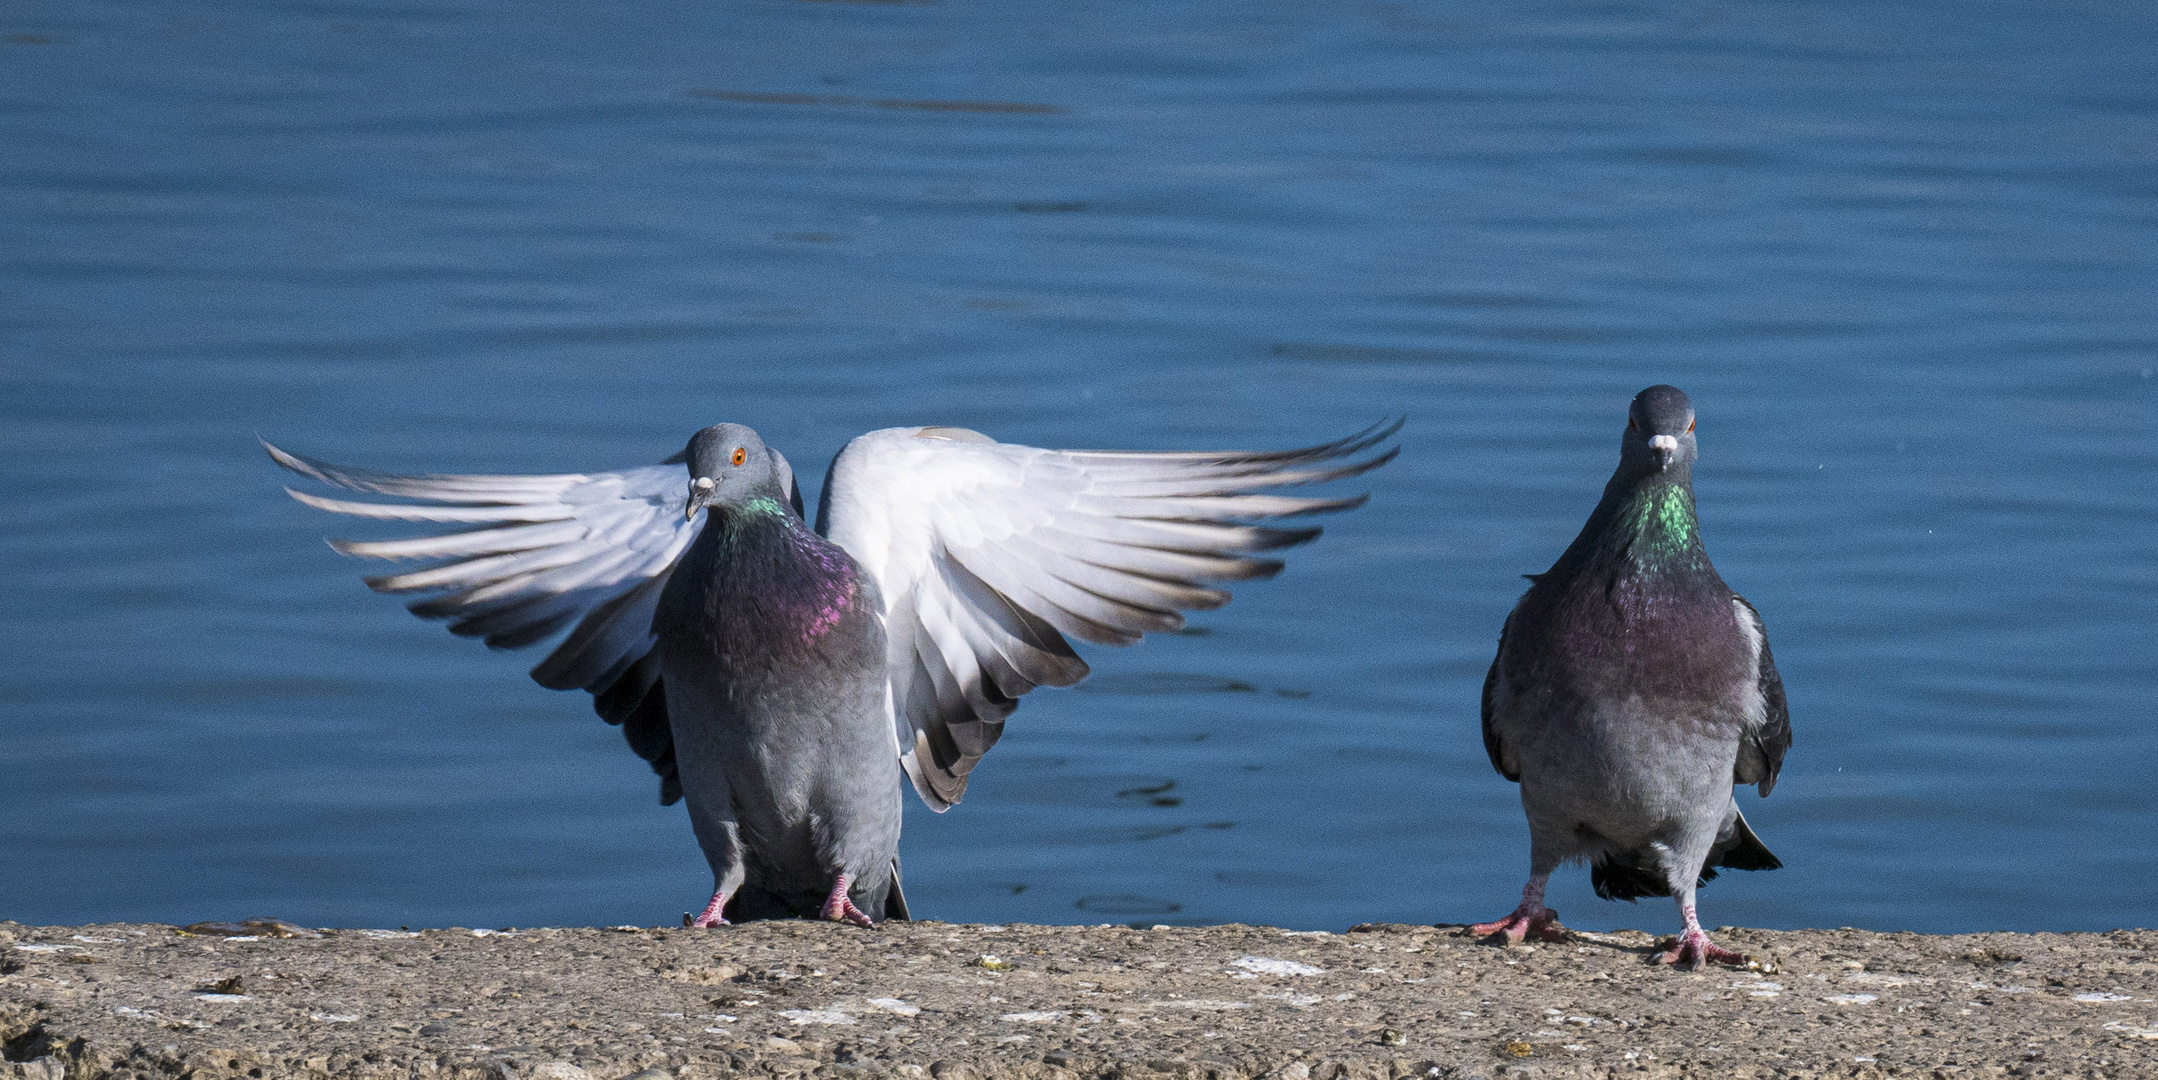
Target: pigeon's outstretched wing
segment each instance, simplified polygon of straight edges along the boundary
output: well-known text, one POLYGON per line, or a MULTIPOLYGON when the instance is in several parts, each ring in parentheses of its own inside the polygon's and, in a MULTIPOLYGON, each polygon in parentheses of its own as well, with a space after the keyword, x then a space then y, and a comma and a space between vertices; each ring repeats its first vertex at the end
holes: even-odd
POLYGON ((938 427, 885 429, 852 440, 830 466, 817 525, 877 580, 884 601, 896 750, 923 801, 940 812, 961 799, 970 770, 995 742, 1018 697, 1039 685, 1070 686, 1089 672, 1064 635, 1117 646, 1137 642, 1144 633, 1181 629, 1181 611, 1220 608, 1231 596, 1211 583, 1273 576, 1283 564, 1257 554, 1309 541, 1320 529, 1260 526, 1251 521, 1348 509, 1366 497, 1307 498, 1270 494, 1273 489, 1354 476, 1385 463, 1398 449, 1363 457, 1399 429, 1398 422, 1329 444, 1286 451, 1150 453, 1049 450, 999 443, 971 430, 938 427))
POLYGON ((1761 716, 1757 725, 1747 732, 1741 745, 1734 777, 1736 783, 1757 785, 1758 794, 1765 797, 1774 789, 1785 754, 1793 742, 1785 692, 1765 634, 1765 627, 1757 610, 1743 596, 1733 593, 1734 611, 1742 631, 1756 650, 1756 689, 1761 716))
MULTIPOLYGON (((365 579, 377 592, 425 594, 408 605, 417 616, 452 620, 450 631, 505 649, 529 646, 574 625, 567 638, 530 672, 535 681, 551 689, 586 689, 603 719, 622 725, 632 746, 662 777, 662 801, 679 798, 671 738, 653 650, 652 615, 668 574, 705 519, 685 520, 688 472, 679 462, 592 474, 406 476, 341 467, 291 454, 265 442, 271 458, 287 469, 334 487, 400 498, 402 502, 367 502, 328 498, 288 489, 294 499, 321 510, 377 519, 468 524, 470 529, 403 540, 331 542, 340 553, 370 558, 440 560, 422 569, 365 579)), ((781 458, 775 462, 795 500, 791 471, 781 458)))

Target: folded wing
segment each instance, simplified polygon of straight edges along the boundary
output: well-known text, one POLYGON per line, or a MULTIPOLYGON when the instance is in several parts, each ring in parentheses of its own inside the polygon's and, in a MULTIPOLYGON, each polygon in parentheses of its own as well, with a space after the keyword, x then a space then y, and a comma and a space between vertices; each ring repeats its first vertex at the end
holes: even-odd
MULTIPOLYGON (((593 474, 405 476, 341 467, 287 453, 264 443, 272 459, 286 468, 330 486, 398 498, 395 502, 352 501, 287 490, 298 501, 325 511, 376 519, 461 524, 468 529, 408 539, 331 542, 340 553, 370 558, 435 560, 422 568, 365 579, 378 592, 420 594, 407 607, 421 617, 450 620, 450 631, 504 649, 526 647, 569 628, 567 636, 530 674, 550 689, 586 689, 603 719, 622 725, 632 746, 661 775, 663 802, 679 798, 671 740, 653 647, 652 616, 668 574, 705 519, 685 521, 688 469, 679 462, 593 474)), ((791 490, 791 471, 778 462, 791 490)))
POLYGON ((1488 756, 1495 770, 1510 781, 1520 782, 1519 764, 1511 760, 1500 731, 1501 713, 1509 711, 1513 696, 1512 684, 1507 674, 1508 660, 1507 648, 1512 618, 1510 613, 1503 625, 1495 658, 1488 670, 1481 697, 1482 733, 1488 756))
POLYGON ((1734 774, 1735 783, 1755 784, 1760 795, 1766 798, 1776 784, 1784 757, 1793 742, 1786 695, 1765 634, 1765 627, 1757 610, 1745 598, 1733 593, 1735 612, 1742 631, 1756 647, 1756 690, 1759 713, 1757 722, 1749 727, 1741 746, 1734 774))
POLYGON ((1231 599, 1216 583, 1273 576, 1283 564, 1260 554, 1312 540, 1321 530, 1260 525, 1254 521, 1349 509, 1366 497, 1314 498, 1275 494, 1276 489, 1354 476, 1392 459, 1395 448, 1366 456, 1399 429, 1398 422, 1329 444, 1285 451, 1156 453, 1047 450, 995 442, 979 433, 957 428, 897 428, 853 439, 831 465, 817 527, 875 577, 884 598, 894 730, 903 763, 922 800, 939 811, 960 800, 973 765, 993 746, 1019 697, 1039 685, 1070 686, 1089 672, 1065 636, 1119 646, 1184 626, 1181 611, 1215 609, 1231 599))

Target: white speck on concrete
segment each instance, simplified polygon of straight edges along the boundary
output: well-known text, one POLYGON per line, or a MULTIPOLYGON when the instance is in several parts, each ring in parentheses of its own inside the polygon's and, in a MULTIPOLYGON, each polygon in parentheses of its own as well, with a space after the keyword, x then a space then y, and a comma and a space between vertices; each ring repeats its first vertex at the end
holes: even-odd
POLYGON ((808 1025, 812 1024, 846 1026, 854 1025, 856 1021, 851 1015, 835 1010, 785 1010, 779 1014, 797 1025, 808 1025))
POLYGON ((1233 962, 1233 966, 1255 973, 1282 976, 1307 976, 1323 974, 1324 968, 1288 960, 1247 955, 1233 962))

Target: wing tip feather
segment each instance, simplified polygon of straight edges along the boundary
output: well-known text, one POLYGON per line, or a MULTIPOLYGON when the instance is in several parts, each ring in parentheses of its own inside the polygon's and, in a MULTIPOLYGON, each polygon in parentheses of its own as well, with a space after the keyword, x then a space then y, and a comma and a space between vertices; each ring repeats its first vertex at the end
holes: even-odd
MULTIPOLYGON (((390 594, 413 591, 413 587, 401 584, 400 580, 406 575, 398 574, 394 575, 372 575, 363 577, 362 581, 371 590, 379 593, 390 594)), ((414 613, 424 618, 435 618, 440 616, 422 614, 415 609, 414 613)), ((332 546, 336 547, 336 542, 332 542, 332 546)))
POLYGON ((258 441, 272 461, 276 464, 291 471, 317 479, 324 479, 315 469, 311 468, 308 460, 285 451, 258 435, 258 441))
MULTIPOLYGON (((1258 551, 1271 551, 1301 545, 1316 539, 1323 534, 1323 527, 1311 526, 1295 528, 1262 528, 1257 530, 1259 543, 1253 545, 1249 550, 1258 551)), ((1265 560, 1275 564, 1277 574, 1281 565, 1280 560, 1265 560)))
POLYGON ((1333 513, 1356 509, 1368 503, 1370 496, 1370 492, 1362 492, 1354 495, 1330 499, 1319 499, 1307 500, 1305 505, 1281 514, 1268 516, 1285 518, 1307 516, 1326 513, 1333 513))
POLYGON ((377 555, 368 550, 372 546, 372 542, 335 539, 325 541, 329 546, 340 555, 357 558, 397 558, 394 556, 385 556, 377 555))

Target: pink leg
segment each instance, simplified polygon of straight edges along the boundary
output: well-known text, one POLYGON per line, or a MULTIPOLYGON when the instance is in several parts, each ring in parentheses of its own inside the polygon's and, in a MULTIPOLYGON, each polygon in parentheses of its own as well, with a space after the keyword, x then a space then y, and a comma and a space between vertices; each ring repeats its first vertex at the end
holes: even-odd
POLYGON ((1549 873, 1531 874, 1523 890, 1521 904, 1513 913, 1503 919, 1470 927, 1470 933, 1478 937, 1503 936, 1506 943, 1518 942, 1528 938, 1548 942, 1562 942, 1568 939, 1568 931, 1557 922, 1557 913, 1542 904, 1549 873))
POLYGON ((1678 937, 1670 939, 1656 959, 1658 964, 1686 964, 1696 969, 1703 967, 1711 960, 1741 967, 1749 966, 1749 959, 1744 955, 1718 946, 1711 941, 1700 926, 1694 904, 1689 902, 1681 904, 1684 928, 1678 937))
POLYGON ((873 927, 873 921, 853 904, 849 895, 850 877, 842 872, 837 878, 832 891, 822 911, 822 918, 832 921, 846 921, 862 927, 873 927))
POLYGON ((729 896, 723 891, 715 891, 709 903, 702 913, 694 919, 691 925, 700 928, 707 928, 715 926, 730 925, 722 913, 729 896))

